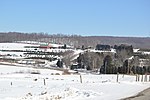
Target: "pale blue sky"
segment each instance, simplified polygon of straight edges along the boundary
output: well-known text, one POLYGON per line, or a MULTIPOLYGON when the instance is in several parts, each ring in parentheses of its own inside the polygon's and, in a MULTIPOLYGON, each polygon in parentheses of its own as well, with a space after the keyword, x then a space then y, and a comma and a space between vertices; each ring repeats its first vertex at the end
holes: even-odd
POLYGON ((24 32, 46 32, 50 34, 58 33, 69 34, 87 35, 112 36, 137 36, 150 37, 150 0, 0 0, 0 32, 7 32, 11 31, 24 32))

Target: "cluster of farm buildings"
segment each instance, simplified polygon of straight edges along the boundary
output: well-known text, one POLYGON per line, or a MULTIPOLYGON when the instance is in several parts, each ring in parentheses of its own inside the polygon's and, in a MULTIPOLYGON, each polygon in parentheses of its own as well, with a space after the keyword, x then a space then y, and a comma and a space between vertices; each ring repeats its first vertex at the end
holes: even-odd
MULTIPOLYGON (((1 62, 6 61, 15 62, 22 64, 31 64, 42 63, 46 63, 46 61, 53 62, 51 61, 56 61, 62 57, 62 53, 66 52, 67 51, 72 51, 76 52, 78 51, 77 49, 72 47, 65 44, 56 44, 40 42, 28 41, 18 41, 20 42, 10 43, 0 43, 0 58, 1 62)), ((83 53, 88 51, 89 52, 105 52, 116 53, 115 49, 108 45, 98 44, 95 49, 88 48, 86 49, 81 48, 79 53, 74 53, 77 57, 81 52, 83 53)), ((143 67, 144 66, 148 66, 150 65, 146 65, 150 62, 149 59, 139 59, 139 66, 143 67)), ((133 49, 133 51, 135 54, 144 55, 149 55, 150 53, 149 51, 140 51, 140 49, 133 49)), ((131 57, 130 57, 129 60, 133 58, 131 57)))

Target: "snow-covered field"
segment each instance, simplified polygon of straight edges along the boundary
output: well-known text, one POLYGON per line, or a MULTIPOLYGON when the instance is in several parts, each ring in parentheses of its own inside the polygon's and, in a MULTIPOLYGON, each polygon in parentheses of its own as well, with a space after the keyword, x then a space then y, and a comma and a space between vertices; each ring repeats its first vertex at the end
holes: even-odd
POLYGON ((76 100, 116 100, 137 94, 138 92, 150 87, 150 82, 135 82, 135 76, 119 75, 119 82, 116 82, 116 75, 99 75, 83 74, 82 72, 82 84, 80 81, 80 75, 62 75, 61 71, 46 69, 37 69, 25 67, 20 67, 5 65, 0 65, 0 100, 60 100, 71 100, 69 99, 76 100), (33 72, 37 72, 39 74, 33 74, 33 72), (45 80, 45 84, 44 86, 44 82, 45 80))

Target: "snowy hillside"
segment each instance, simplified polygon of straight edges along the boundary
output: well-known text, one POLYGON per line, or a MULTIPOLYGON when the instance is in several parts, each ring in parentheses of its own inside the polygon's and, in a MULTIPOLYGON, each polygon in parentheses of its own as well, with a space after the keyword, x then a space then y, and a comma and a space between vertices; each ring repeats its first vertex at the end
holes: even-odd
POLYGON ((37 57, 37 55, 40 55, 40 57, 45 57, 46 54, 43 54, 46 52, 50 54, 46 55, 50 57, 48 58, 58 58, 57 55, 58 54, 61 52, 64 52, 72 50, 70 46, 66 45, 66 49, 61 48, 65 45, 58 44, 46 43, 42 42, 26 41, 21 41, 17 43, 0 43, 0 58, 11 59, 22 59, 32 57, 37 57), (54 54, 52 53, 56 53, 56 55, 54 54))
POLYGON ((26 50, 25 46, 36 46, 37 47, 41 45, 38 45, 32 44, 18 43, 0 43, 0 50, 26 50))
POLYGON ((135 76, 131 76, 125 75, 126 76, 120 75, 119 78, 119 82, 116 82, 116 75, 96 75, 86 74, 82 75, 82 84, 80 81, 80 75, 62 75, 63 72, 61 71, 46 69, 36 69, 32 68, 20 67, 4 65, 0 65, 0 100, 59 100, 57 99, 64 100, 71 100, 69 99, 76 100, 115 100, 126 97, 134 95, 150 86, 150 82, 135 82, 135 76))

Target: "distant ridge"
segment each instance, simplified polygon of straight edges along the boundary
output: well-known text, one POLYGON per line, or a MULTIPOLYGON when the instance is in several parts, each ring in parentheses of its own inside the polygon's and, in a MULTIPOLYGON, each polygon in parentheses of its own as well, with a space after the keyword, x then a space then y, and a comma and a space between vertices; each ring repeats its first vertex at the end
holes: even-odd
POLYGON ((106 44, 114 45, 117 44, 127 44, 132 45, 137 48, 150 48, 150 38, 148 37, 122 37, 108 36, 91 36, 88 38, 93 38, 94 40, 98 40, 101 42, 99 43, 106 44))
POLYGON ((126 44, 133 45, 135 49, 136 48, 145 48, 149 49, 150 47, 150 37, 128 37, 112 36, 87 36, 71 35, 57 34, 49 35, 51 34, 41 33, 24 33, 16 32, 12 32, 4 33, 6 32, 1 32, 0 35, 0 42, 6 42, 23 41, 40 41, 47 42, 60 43, 64 44, 73 45, 76 47, 81 47, 83 44, 86 48, 88 46, 95 47, 97 43, 98 44, 108 44, 112 46, 115 45, 122 44, 126 44))

